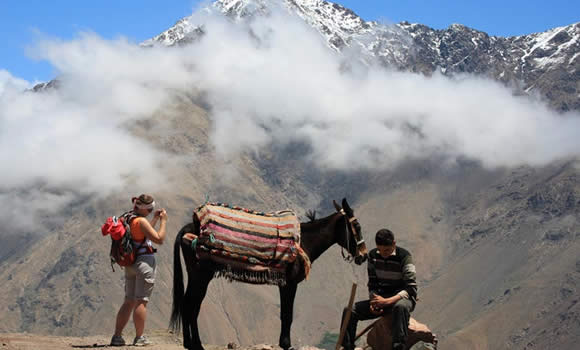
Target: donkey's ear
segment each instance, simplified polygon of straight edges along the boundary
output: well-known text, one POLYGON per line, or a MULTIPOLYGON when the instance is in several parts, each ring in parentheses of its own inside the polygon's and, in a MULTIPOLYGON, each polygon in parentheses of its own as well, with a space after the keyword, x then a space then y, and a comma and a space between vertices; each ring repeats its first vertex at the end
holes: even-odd
POLYGON ((346 199, 347 198, 343 198, 342 203, 342 207, 346 210, 344 211, 351 212, 352 212, 352 210, 349 205, 346 199))
POLYGON ((342 209, 335 200, 333 200, 333 204, 336 210, 338 211, 342 210, 342 209))

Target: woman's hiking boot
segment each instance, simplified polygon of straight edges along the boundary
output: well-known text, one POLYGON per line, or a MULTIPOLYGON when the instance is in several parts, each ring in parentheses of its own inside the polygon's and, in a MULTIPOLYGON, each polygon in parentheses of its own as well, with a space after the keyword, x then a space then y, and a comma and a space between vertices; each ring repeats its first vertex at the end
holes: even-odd
POLYGON ((148 340, 144 335, 137 337, 136 336, 133 342, 133 345, 136 346, 147 346, 152 344, 152 342, 148 340))
POLYGON ((126 343, 123 337, 121 336, 113 335, 112 340, 111 338, 110 346, 122 346, 126 345, 126 343))

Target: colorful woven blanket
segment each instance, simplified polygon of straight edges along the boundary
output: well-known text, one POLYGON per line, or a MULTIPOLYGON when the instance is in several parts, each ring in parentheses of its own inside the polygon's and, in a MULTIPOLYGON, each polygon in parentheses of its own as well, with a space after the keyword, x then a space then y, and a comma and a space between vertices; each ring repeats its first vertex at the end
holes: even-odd
POLYGON ((207 203, 194 211, 200 221, 200 235, 197 245, 197 253, 201 259, 211 259, 225 268, 221 271, 222 277, 253 283, 283 284, 287 264, 294 262, 300 250, 299 244, 300 236, 300 224, 295 212, 288 210, 266 213, 220 203, 207 203))

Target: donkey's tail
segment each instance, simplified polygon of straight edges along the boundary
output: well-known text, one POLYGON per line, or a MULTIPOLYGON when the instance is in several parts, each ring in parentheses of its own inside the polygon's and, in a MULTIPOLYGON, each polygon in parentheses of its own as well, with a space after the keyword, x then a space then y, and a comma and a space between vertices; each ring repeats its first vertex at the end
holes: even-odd
POLYGON ((181 247, 182 232, 180 231, 177 236, 174 245, 174 259, 173 294, 172 311, 170 321, 170 328, 174 331, 179 332, 181 327, 182 313, 182 308, 184 296, 184 289, 183 276, 180 251, 181 247))

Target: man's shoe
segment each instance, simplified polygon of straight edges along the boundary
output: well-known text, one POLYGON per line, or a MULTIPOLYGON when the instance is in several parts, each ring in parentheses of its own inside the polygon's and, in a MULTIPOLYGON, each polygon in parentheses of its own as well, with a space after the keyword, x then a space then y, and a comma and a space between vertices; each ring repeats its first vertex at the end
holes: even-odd
POLYGON ((395 350, 405 350, 405 344, 401 343, 393 343, 392 349, 395 350))
POLYGON ((142 335, 142 336, 134 338, 133 345, 136 346, 147 346, 152 344, 146 337, 142 335))
POLYGON ((127 344, 122 336, 119 336, 113 335, 112 340, 111 338, 110 346, 123 346, 127 344))

